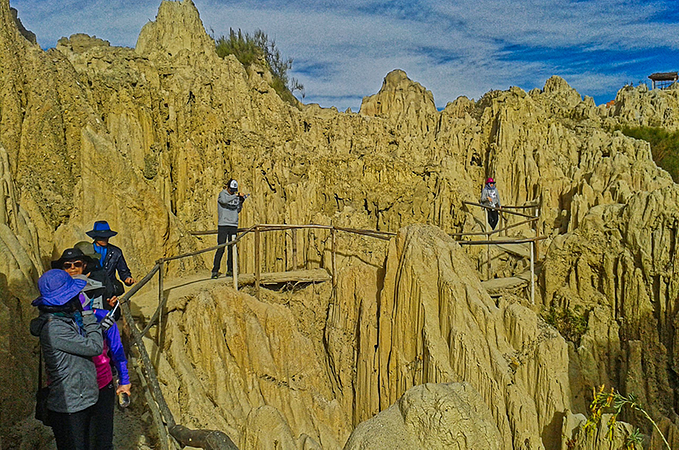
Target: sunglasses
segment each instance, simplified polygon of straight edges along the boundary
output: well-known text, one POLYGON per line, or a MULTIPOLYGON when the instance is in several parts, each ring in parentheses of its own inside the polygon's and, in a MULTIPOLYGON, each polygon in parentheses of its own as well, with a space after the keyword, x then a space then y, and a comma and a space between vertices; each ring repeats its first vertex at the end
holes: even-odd
POLYGON ((84 264, 83 261, 76 261, 72 262, 64 262, 63 264, 63 268, 64 270, 72 268, 79 268, 83 267, 84 264))

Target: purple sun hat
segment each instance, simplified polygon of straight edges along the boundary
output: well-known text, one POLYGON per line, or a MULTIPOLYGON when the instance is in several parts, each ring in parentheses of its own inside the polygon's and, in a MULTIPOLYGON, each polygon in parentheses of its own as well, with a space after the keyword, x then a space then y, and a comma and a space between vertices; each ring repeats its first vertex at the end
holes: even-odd
POLYGON ((81 291, 87 284, 85 280, 73 279, 68 273, 63 270, 57 269, 51 269, 44 273, 38 280, 38 285, 41 295, 31 303, 34 306, 44 305, 49 306, 60 306, 64 305, 81 291))

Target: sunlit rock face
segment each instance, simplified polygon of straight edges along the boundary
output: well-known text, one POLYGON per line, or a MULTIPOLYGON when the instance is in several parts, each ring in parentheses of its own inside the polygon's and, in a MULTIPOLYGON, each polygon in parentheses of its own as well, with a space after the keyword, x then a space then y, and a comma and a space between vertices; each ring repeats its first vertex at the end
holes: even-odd
MULTIPOLYGON (((169 403, 190 425, 228 430, 235 442, 248 449, 274 439, 299 445, 301 439, 328 448, 341 448, 355 425, 392 406, 386 422, 399 421, 404 440, 431 448, 444 448, 459 438, 443 424, 426 439, 421 441, 425 428, 435 423, 437 414, 449 413, 444 420, 452 423, 465 416, 470 419, 458 428, 472 449, 476 443, 493 443, 489 448, 509 448, 528 441, 532 449, 560 441, 561 413, 571 407, 568 374, 568 347, 561 336, 541 321, 534 312, 518 303, 504 302, 498 306, 485 292, 470 260, 460 246, 438 228, 430 226, 405 227, 389 245, 385 268, 379 270, 357 260, 340 273, 335 296, 329 286, 309 287, 292 295, 268 293, 260 300, 211 280, 183 290, 169 299, 166 332, 147 346, 156 359, 169 403), (466 381, 464 385, 431 384, 424 390, 411 390, 424 383, 447 383, 466 381)), ((359 430, 348 448, 367 448, 380 437, 359 430)), ((153 313, 155 292, 137 299, 142 322, 153 313)), ((373 430, 377 425, 365 425, 362 429, 373 430)))
MULTIPOLYGON (((56 49, 44 51, 32 42, 4 0, 0 0, 0 237, 0 353, 1 425, 5 429, 30 414, 37 361, 27 329, 37 277, 62 250, 83 239, 95 220, 106 219, 119 234, 111 241, 123 248, 136 277, 144 276, 156 259, 213 244, 213 238, 194 238, 189 231, 215 229, 217 194, 232 176, 250 196, 241 215, 241 225, 260 223, 317 223, 400 232, 392 243, 338 234, 337 291, 333 296, 326 286, 292 295, 291 305, 275 296, 260 301, 224 288, 188 293, 184 306, 169 314, 168 333, 178 333, 175 339, 148 343, 164 349, 158 360, 175 413, 186 422, 228 430, 243 448, 271 447, 277 441, 307 448, 341 448, 356 425, 388 409, 414 387, 426 383, 465 382, 482 397, 500 437, 500 448, 546 447, 562 440, 566 410, 584 414, 590 386, 604 383, 638 395, 671 432, 676 414, 676 301, 679 294, 676 264, 677 190, 669 175, 654 165, 648 144, 613 131, 620 125, 661 126, 675 131, 678 118, 677 89, 649 91, 643 87, 621 89, 613 108, 598 107, 558 77, 548 79, 543 89, 492 91, 476 101, 460 97, 438 112, 431 93, 398 69, 386 75, 381 91, 364 99, 360 114, 284 103, 271 87, 268 72, 257 65, 245 69, 234 57, 218 58, 192 1, 162 2, 157 17, 142 29, 135 49, 115 47, 103 40, 81 34, 61 39, 56 49), (539 221, 511 229, 509 235, 547 237, 539 244, 540 275, 535 307, 521 295, 492 300, 481 287, 487 254, 483 247, 459 248, 446 234, 483 231, 485 215, 462 201, 477 201, 484 178, 495 177, 504 205, 538 204, 539 221), (538 317, 552 306, 586 311, 587 329, 577 342, 567 342, 538 317), (209 357, 195 350, 211 343, 221 350, 209 357)), ((281 271, 292 268, 291 234, 264 234, 262 270, 281 271)), ((321 233, 299 233, 298 253, 306 268, 331 267, 329 238, 321 233)), ((529 268, 526 257, 492 247, 492 276, 512 276, 529 268)), ((210 254, 168 265, 168 280, 208 269, 210 254)), ((254 241, 246 239, 240 247, 241 271, 254 273, 254 241)))
POLYGON ((482 397, 467 383, 423 384, 413 387, 400 398, 397 403, 357 427, 344 448, 349 449, 445 449, 451 448, 466 449, 501 449, 501 437, 493 422, 490 411, 484 403, 482 397))

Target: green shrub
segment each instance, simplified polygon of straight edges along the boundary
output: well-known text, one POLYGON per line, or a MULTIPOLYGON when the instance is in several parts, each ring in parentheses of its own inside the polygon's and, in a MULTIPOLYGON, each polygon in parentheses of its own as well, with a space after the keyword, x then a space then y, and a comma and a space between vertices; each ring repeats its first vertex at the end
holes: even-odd
POLYGON ((579 345, 580 340, 588 328, 588 312, 584 311, 582 307, 577 306, 572 310, 568 308, 555 308, 553 305, 546 314, 543 314, 543 317, 547 323, 555 327, 564 338, 579 345))
MULTIPOLYGON (((611 443, 614 441, 614 433, 616 429, 616 424, 623 408, 639 412, 646 419, 647 419, 661 438, 666 448, 671 450, 669 443, 655 421, 651 418, 649 414, 641 405, 637 397, 631 393, 625 396, 620 393, 615 389, 611 388, 610 392, 605 391, 605 386, 602 384, 598 390, 593 388, 593 399, 589 407, 590 414, 584 426, 584 430, 591 435, 595 433, 601 421, 603 414, 606 413, 612 414, 607 423, 607 437, 611 443)), ((643 438, 639 429, 634 429, 630 435, 625 438, 624 450, 634 450, 643 448, 642 444, 643 438)))
POLYGON ((217 55, 223 58, 232 53, 243 65, 248 66, 253 63, 257 62, 265 64, 265 53, 260 44, 258 45, 256 38, 247 34, 243 34, 240 28, 237 33, 231 28, 229 37, 221 36, 215 39, 216 49, 217 55))
POLYGON ((622 127, 620 131, 627 136, 646 141, 650 143, 653 158, 657 165, 667 171, 672 177, 675 182, 679 182, 679 131, 670 132, 663 128, 659 127, 622 127))
POLYGON ((273 79, 272 86, 282 99, 294 105, 299 103, 292 93, 299 90, 304 98, 304 87, 297 79, 288 77, 288 71, 292 68, 293 58, 283 59, 273 40, 269 40, 268 36, 261 30, 256 30, 253 35, 230 29, 229 37, 221 36, 215 39, 217 55, 223 58, 232 54, 246 67, 254 63, 260 63, 269 70, 273 79))

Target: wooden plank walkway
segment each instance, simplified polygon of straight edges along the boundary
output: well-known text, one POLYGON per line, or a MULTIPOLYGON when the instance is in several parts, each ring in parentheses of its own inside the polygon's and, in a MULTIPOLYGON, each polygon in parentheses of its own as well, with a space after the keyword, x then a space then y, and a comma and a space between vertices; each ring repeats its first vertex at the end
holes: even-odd
MULTIPOLYGON (((164 293, 167 299, 168 308, 172 310, 174 301, 182 297, 196 292, 196 288, 220 285, 233 286, 233 278, 222 275, 216 279, 211 279, 209 271, 169 280, 164 283, 164 293)), ((315 269, 268 273, 261 273, 260 284, 264 286, 291 283, 314 283, 327 282, 333 279, 326 269, 319 268, 315 269)), ((133 306, 133 315, 137 317, 145 316, 150 317, 158 306, 158 292, 157 287, 150 289, 146 288, 133 298, 131 302, 133 306)), ((238 276, 239 286, 254 285, 255 281, 255 274, 243 273, 238 276)))
POLYGON ((501 278, 496 278, 480 282, 482 285, 491 296, 492 297, 501 295, 503 291, 516 289, 528 286, 530 282, 530 274, 528 274, 528 278, 524 278, 520 276, 507 277, 501 278))
POLYGON ((507 252, 526 259, 530 259, 530 243, 523 243, 521 244, 515 244, 511 245, 505 244, 499 244, 496 246, 507 252))
MULTIPOLYGON (((501 296, 503 292, 511 291, 516 289, 530 287, 531 275, 529 270, 525 270, 525 271, 514 276, 509 277, 495 278, 480 282, 492 298, 495 297, 501 296)), ((535 268, 535 279, 536 283, 542 268, 542 264, 537 264, 535 268)))
MULTIPOLYGON (((332 278, 326 269, 318 268, 319 269, 302 270, 268 273, 261 273, 260 284, 265 285, 289 283, 314 283, 330 281, 332 278)), ((239 285, 255 284, 255 274, 239 274, 238 281, 239 285)), ((233 277, 225 277, 231 281, 233 277)))

